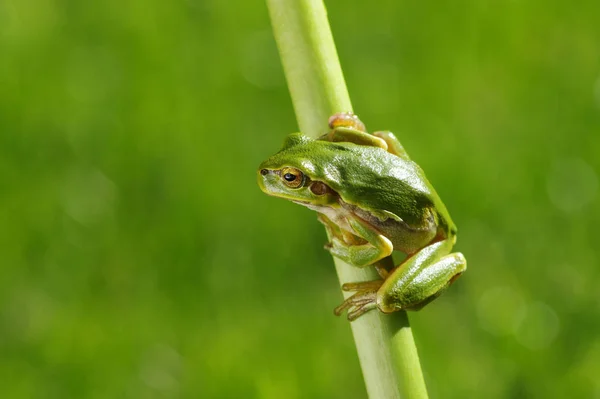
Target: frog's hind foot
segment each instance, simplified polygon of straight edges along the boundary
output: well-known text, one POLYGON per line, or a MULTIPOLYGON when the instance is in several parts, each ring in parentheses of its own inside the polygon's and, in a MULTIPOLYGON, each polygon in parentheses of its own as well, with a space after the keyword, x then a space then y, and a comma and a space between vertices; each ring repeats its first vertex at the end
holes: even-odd
POLYGON ((365 313, 373 309, 377 308, 377 292, 384 280, 374 280, 376 281, 371 281, 355 283, 347 283, 342 285, 342 289, 345 291, 356 291, 356 293, 348 298, 340 305, 334 309, 334 314, 340 316, 344 311, 348 310, 347 317, 349 321, 353 321, 365 313))

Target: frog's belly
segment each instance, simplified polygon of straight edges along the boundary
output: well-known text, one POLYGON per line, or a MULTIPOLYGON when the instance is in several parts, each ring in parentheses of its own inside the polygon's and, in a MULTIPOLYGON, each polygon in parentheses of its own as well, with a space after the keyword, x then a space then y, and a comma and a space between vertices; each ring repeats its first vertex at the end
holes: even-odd
POLYGON ((352 228, 347 221, 348 217, 351 217, 351 212, 347 209, 343 207, 336 206, 336 207, 316 205, 299 202, 298 203, 318 212, 324 215, 336 225, 343 230, 347 231, 353 234, 356 234, 352 228))

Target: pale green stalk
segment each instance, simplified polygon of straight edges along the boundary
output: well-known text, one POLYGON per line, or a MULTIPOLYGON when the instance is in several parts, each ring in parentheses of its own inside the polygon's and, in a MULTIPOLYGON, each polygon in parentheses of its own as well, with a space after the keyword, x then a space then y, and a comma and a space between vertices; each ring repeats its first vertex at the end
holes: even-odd
MULTIPOLYGON (((300 130, 305 134, 314 137, 326 132, 328 116, 338 112, 353 111, 322 0, 267 0, 274 33, 279 50, 300 130)), ((383 315, 377 311, 370 311, 351 324, 369 398, 377 399, 414 398, 427 398, 427 393, 416 349, 406 312, 400 312, 390 315, 383 315)), ((372 268, 359 269, 335 259, 336 269, 341 283, 373 280, 379 278, 372 268)))

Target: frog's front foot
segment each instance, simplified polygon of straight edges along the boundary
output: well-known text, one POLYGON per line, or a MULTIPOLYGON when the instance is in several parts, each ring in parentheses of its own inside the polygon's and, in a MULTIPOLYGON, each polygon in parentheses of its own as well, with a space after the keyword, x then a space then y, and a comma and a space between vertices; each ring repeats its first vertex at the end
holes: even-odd
POLYGON ((328 121, 328 124, 331 129, 334 129, 342 127, 350 128, 362 132, 366 132, 366 128, 363 122, 356 115, 351 112, 343 112, 341 113, 337 113, 331 116, 328 121))
POLYGON ((379 137, 374 136, 366 132, 365 126, 355 114, 351 113, 337 113, 329 118, 328 124, 331 130, 331 131, 320 137, 319 140, 334 142, 348 142, 360 145, 379 147, 387 151, 388 147, 386 141, 379 137))
POLYGON ((354 291, 356 293, 349 297, 340 305, 334 309, 334 314, 339 316, 346 310, 348 310, 347 317, 349 321, 353 321, 370 310, 377 308, 377 292, 385 280, 375 280, 373 281, 355 283, 347 283, 342 285, 342 289, 345 291, 354 291))

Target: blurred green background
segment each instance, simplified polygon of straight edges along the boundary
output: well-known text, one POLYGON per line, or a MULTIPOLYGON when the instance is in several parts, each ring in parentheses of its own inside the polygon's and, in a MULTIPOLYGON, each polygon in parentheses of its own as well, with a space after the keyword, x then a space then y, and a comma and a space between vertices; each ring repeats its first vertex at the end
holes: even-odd
MULTIPOLYGON (((348 322, 331 314, 341 297, 331 258, 322 248, 326 235, 311 210, 261 194, 255 183, 256 165, 279 148, 284 136, 297 127, 271 32, 265 4, 261 1, 159 0, 4 0, 0 1, 0 394, 2 398, 358 398, 366 395, 348 322)), ((600 398, 600 263, 598 177, 600 170, 600 4, 596 1, 383 1, 373 2, 327 1, 331 23, 355 109, 370 128, 395 130, 412 157, 424 168, 460 228, 457 248, 467 256, 470 270, 443 296, 411 319, 432 398, 600 398)))

